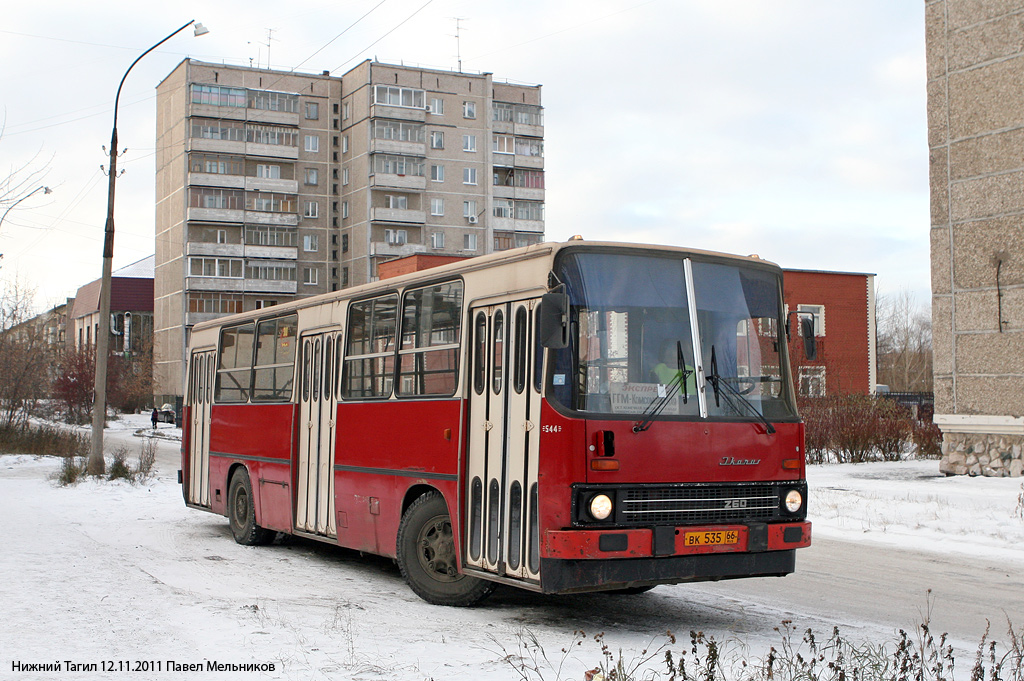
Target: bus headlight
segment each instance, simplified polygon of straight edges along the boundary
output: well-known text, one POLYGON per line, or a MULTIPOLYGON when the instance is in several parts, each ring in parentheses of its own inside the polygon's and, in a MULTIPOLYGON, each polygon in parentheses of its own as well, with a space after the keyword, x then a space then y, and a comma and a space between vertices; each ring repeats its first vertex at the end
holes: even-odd
POLYGON ((785 496, 784 503, 786 510, 791 513, 795 513, 800 510, 803 503, 803 499, 801 493, 797 490, 794 489, 789 491, 785 496))
POLYGON ((589 505, 589 512, 592 517, 597 520, 606 520, 611 514, 613 509, 613 505, 609 496, 604 494, 598 494, 591 498, 589 505))

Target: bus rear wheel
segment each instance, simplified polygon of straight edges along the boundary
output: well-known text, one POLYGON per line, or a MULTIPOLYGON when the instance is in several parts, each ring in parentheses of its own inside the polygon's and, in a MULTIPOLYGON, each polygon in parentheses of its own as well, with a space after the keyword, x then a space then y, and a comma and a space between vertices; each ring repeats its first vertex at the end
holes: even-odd
POLYGON ((419 596, 432 604, 452 606, 471 606, 483 600, 497 587, 495 583, 458 573, 455 545, 449 512, 442 496, 436 492, 429 492, 415 500, 404 514, 399 528, 396 546, 397 561, 403 576, 413 591, 419 596))
POLYGON ((233 474, 229 485, 228 504, 227 510, 230 528, 236 542, 243 545, 253 546, 265 544, 272 540, 275 533, 259 526, 256 522, 252 490, 247 470, 239 467, 233 474))

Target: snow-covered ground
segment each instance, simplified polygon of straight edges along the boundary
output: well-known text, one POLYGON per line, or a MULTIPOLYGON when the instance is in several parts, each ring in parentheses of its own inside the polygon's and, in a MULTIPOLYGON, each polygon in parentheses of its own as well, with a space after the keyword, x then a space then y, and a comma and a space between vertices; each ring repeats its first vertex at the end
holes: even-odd
MULTIPOLYGON (((581 679, 601 655, 591 636, 603 630, 611 646, 638 651, 663 629, 666 598, 671 598, 677 633, 700 628, 724 641, 739 629, 697 586, 662 587, 640 598, 593 595, 547 597, 502 587, 481 608, 437 608, 418 599, 406 586, 392 561, 293 538, 262 548, 234 544, 224 518, 184 508, 175 474, 179 431, 161 423, 161 456, 156 477, 144 485, 88 481, 63 489, 50 479, 61 465, 58 459, 11 455, 0 457, 0 511, 5 537, 0 556, 0 678, 90 678, 473 679, 521 678, 509 663, 535 635, 552 664, 540 660, 541 673, 528 678, 581 679), (206 672, 207 660, 230 665, 263 665, 263 671, 206 672), (588 641, 570 652, 559 677, 555 671, 577 628, 587 632, 588 641), (14 664, 62 664, 60 674, 18 672, 14 664), (171 664, 201 664, 203 672, 167 671, 171 664), (67 662, 97 665, 96 671, 69 672, 67 662)), ((1024 566, 1024 526, 1019 507, 1021 479, 944 478, 937 473, 937 461, 815 467, 809 471, 814 537, 895 545, 936 552, 987 556, 1017 571, 1024 566)), ((148 429, 148 415, 113 422, 108 439, 140 442, 134 431, 148 429)), ((756 648, 769 643, 763 634, 742 641, 756 648)))

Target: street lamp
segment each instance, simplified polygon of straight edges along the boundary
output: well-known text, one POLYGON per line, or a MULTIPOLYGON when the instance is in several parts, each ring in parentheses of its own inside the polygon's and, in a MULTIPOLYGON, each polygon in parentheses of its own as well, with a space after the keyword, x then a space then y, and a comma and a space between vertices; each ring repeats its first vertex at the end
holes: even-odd
POLYGON ((117 170, 117 116, 120 93, 125 81, 133 67, 145 56, 194 23, 194 36, 200 36, 210 32, 201 24, 191 20, 149 48, 133 61, 121 79, 115 99, 113 123, 109 153, 108 186, 108 199, 103 252, 103 264, 99 305, 99 322, 96 338, 95 375, 91 449, 87 467, 88 475, 102 475, 105 469, 103 454, 103 431, 105 424, 106 402, 106 385, 110 327, 110 308, 114 228, 114 205, 117 170))
POLYGON ((48 186, 40 186, 13 202, 4 212, 2 216, 0 216, 0 226, 7 215, 16 205, 32 196, 40 191, 43 191, 45 196, 53 192, 48 186))

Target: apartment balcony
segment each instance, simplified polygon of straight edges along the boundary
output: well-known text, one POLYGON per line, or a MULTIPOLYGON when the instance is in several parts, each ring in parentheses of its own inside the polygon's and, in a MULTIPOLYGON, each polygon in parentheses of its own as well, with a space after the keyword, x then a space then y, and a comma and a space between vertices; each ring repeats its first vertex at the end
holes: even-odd
POLYGON ((252 177, 244 177, 244 189, 249 190, 268 191, 281 193, 294 194, 298 193, 298 180, 275 179, 252 177))
POLYGON ((374 173, 370 179, 370 186, 375 187, 404 189, 421 190, 425 190, 426 186, 426 180, 425 176, 402 175, 381 173, 374 173))
POLYGON ((544 134, 544 127, 541 125, 531 125, 519 123, 513 123, 513 131, 516 136, 526 136, 530 137, 543 138, 544 134))
POLYGON ((243 253, 246 258, 257 258, 281 260, 297 261, 298 257, 298 247, 278 246, 256 245, 245 244, 243 253))
POLYGON ((240 141, 200 138, 197 137, 188 139, 188 151, 201 151, 239 155, 244 155, 246 152, 247 143, 240 141))
POLYGON ((273 144, 265 144, 248 142, 244 144, 244 149, 243 153, 247 155, 295 160, 298 159, 299 150, 297 146, 289 146, 273 144))
POLYGON ((198 117, 224 119, 245 120, 247 116, 247 109, 244 107, 236 107, 191 103, 190 116, 198 117))
POLYGON ((239 278, 213 277, 194 276, 186 276, 185 289, 188 291, 208 291, 231 292, 241 293, 244 289, 246 280, 239 278))
POLYGON ((391 106, 383 104, 372 104, 370 114, 371 118, 385 118, 397 120, 424 122, 426 118, 426 113, 424 109, 391 106))
POLYGON ((187 210, 187 221, 218 222, 243 223, 246 214, 243 210, 193 207, 191 205, 187 210))
POLYGON ((543 169, 544 165, 544 156, 527 156, 518 154, 514 156, 514 165, 517 167, 533 169, 543 169))
POLYGON ((186 312, 185 322, 186 326, 193 326, 200 323, 217 319, 226 316, 226 313, 204 313, 186 312))
POLYGON ((286 213, 255 211, 244 211, 244 222, 252 224, 290 226, 297 226, 299 221, 299 217, 297 213, 286 213))
POLYGON ((188 184, 194 186, 212 186, 217 187, 241 189, 245 187, 245 177, 240 175, 236 175, 205 173, 193 173, 188 174, 188 184))
POLYGON ((426 153, 426 143, 381 139, 372 139, 370 143, 370 153, 389 153, 402 155, 423 157, 426 153))
POLYGON ((417 224, 421 225, 426 223, 426 215, 425 211, 419 210, 409 210, 375 207, 371 209, 371 221, 417 224))
POLYGON ((503 218, 491 217, 491 225, 494 231, 509 231, 539 233, 544 233, 544 221, 540 220, 522 220, 510 218, 503 218))
POLYGON ((201 242, 190 242, 186 243, 186 255, 192 256, 244 257, 244 244, 228 244, 201 242))
POLYGON ((244 279, 244 291, 247 293, 266 293, 295 294, 297 291, 297 281, 272 280, 252 279, 244 279))
POLYGON ((385 242, 372 242, 370 245, 370 251, 369 255, 373 256, 404 257, 420 253, 426 253, 428 250, 426 246, 422 244, 417 244, 407 243, 399 245, 385 242))
POLYGON ((514 124, 510 121, 492 121, 492 132, 498 134, 514 134, 514 124))
POLYGON ((288 112, 257 109, 246 109, 247 120, 254 123, 265 124, 280 124, 298 127, 300 124, 300 114, 288 112))
POLYGON ((545 197, 545 190, 541 189, 517 187, 512 186, 497 185, 493 187, 493 195, 495 198, 543 201, 545 197))

